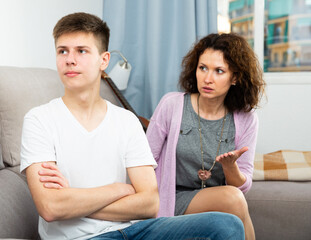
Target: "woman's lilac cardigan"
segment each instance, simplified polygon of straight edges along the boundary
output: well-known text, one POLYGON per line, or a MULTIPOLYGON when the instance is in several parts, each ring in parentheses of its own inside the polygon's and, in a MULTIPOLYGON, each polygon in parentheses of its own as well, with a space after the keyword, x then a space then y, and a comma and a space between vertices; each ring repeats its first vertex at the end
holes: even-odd
MULTIPOLYGON (((156 172, 160 198, 160 209, 157 217, 170 216, 174 216, 175 202, 176 178, 176 148, 179 135, 182 117, 184 98, 184 93, 178 92, 173 92, 167 94, 162 98, 155 111, 150 121, 147 132, 147 137, 154 157, 158 164, 156 172)), ((245 193, 250 189, 252 184, 253 166, 258 128, 258 121, 256 113, 252 111, 248 113, 242 112, 234 112, 234 121, 236 130, 235 139, 236 150, 246 146, 250 149, 242 155, 237 161, 240 171, 246 176, 246 182, 238 188, 245 193)))

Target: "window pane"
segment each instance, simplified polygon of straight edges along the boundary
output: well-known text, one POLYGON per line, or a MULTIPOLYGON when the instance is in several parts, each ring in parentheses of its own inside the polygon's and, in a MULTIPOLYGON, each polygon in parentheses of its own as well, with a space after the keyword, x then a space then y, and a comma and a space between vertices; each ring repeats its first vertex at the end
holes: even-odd
POLYGON ((253 48, 254 46, 253 24, 254 12, 254 0, 218 0, 218 33, 227 32, 233 32, 237 33, 246 38, 246 39, 253 48))
MULTIPOLYGON (((264 62, 263 64, 265 72, 284 72, 311 71, 311 0, 258 0, 264 1, 265 5, 264 22, 265 20, 264 35, 264 62)), ((254 9, 254 0, 218 0, 218 32, 235 32, 245 37, 252 47, 254 47, 254 31, 256 31, 254 24, 254 15, 258 13, 259 9, 254 9)), ((255 41, 262 41, 260 38, 255 41)))
POLYGON ((271 72, 311 71, 311 0, 267 0, 265 7, 266 12, 265 35, 265 61, 264 65, 266 71, 271 72))

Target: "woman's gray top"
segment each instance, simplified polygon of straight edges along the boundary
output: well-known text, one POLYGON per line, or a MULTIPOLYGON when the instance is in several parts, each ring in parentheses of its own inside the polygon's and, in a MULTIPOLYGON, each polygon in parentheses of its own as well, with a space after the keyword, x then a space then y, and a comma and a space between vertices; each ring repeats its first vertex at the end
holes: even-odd
MULTIPOLYGON (((181 127, 176 150, 176 196, 175 215, 180 215, 184 213, 193 197, 201 190, 201 181, 198 176, 197 172, 202 166, 200 141, 200 137, 198 127, 198 115, 194 110, 191 103, 190 94, 186 94, 184 100, 184 106, 181 127)), ((208 171, 211 167, 216 157, 217 149, 219 143, 223 121, 223 118, 216 120, 209 120, 201 118, 200 119, 202 131, 202 136, 204 167, 208 171)), ((224 127, 223 134, 218 155, 234 150, 235 146, 234 140, 235 136, 235 127, 232 113, 227 113, 226 120, 224 127)), ((205 183, 206 187, 225 185, 225 177, 220 163, 217 162, 212 170, 212 176, 205 183)))

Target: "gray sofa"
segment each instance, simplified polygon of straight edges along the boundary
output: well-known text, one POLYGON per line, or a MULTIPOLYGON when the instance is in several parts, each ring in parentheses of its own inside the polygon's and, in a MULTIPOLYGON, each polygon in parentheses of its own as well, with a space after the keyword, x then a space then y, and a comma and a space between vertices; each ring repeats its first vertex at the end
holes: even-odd
MULTIPOLYGON (((47 69, 33 68, 0 67, 0 207, 0 238, 33 239, 38 239, 37 225, 38 223, 38 215, 27 186, 26 179, 19 172, 19 163, 20 139, 23 117, 28 110, 33 107, 47 102, 50 100, 63 94, 63 88, 56 71, 47 69)), ((253 187, 246 196, 258 240, 284 240, 289 239, 302 240, 311 239, 311 229, 309 226, 311 222, 311 182, 283 182, 259 181, 253 183, 253 187)), ((102 96, 115 104, 120 105, 113 93, 103 80, 101 90, 102 96)))

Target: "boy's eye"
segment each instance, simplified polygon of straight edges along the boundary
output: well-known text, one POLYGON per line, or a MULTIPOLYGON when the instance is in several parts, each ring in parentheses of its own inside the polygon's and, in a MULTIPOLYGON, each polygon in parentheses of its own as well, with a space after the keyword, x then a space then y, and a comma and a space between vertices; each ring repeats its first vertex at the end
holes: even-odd
POLYGON ((83 54, 86 53, 86 50, 80 49, 79 52, 83 54))
POLYGON ((67 54, 69 52, 66 50, 61 49, 63 50, 59 50, 59 54, 67 54))

